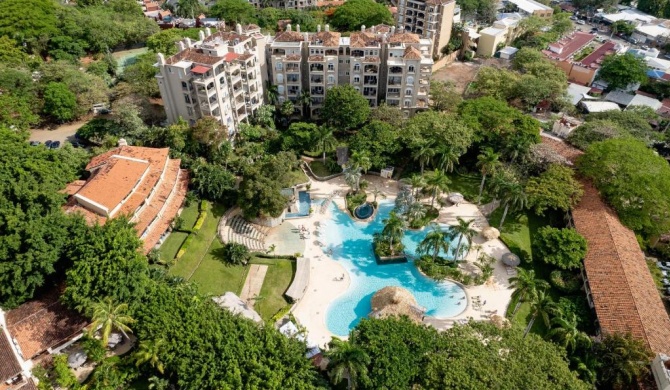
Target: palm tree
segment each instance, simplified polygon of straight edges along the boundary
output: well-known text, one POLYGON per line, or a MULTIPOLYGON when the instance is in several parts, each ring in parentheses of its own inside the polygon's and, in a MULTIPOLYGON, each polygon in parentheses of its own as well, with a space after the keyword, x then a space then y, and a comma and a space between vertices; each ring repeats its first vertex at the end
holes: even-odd
POLYGON ((153 390, 166 390, 168 389, 170 385, 168 380, 166 379, 155 376, 153 376, 148 379, 149 384, 148 389, 153 390))
POLYGON ((389 240, 389 248, 392 255, 395 255, 395 250, 394 243, 399 243, 404 235, 404 231, 406 227, 406 222, 394 211, 392 211, 387 219, 382 222, 386 223, 382 232, 382 236, 389 240))
POLYGON ((377 203, 377 198, 380 197, 381 199, 385 199, 386 197, 385 193, 376 186, 375 186, 372 191, 371 191, 374 196, 374 198, 373 202, 377 203))
POLYGON ((420 254, 427 254, 432 252, 432 259, 434 263, 436 261, 440 251, 448 251, 449 247, 448 234, 444 231, 437 225, 433 225, 432 230, 426 235, 417 248, 417 252, 420 254))
POLYGON ((532 297, 536 295, 537 291, 549 288, 549 284, 544 280, 536 278, 534 270, 528 270, 521 268, 517 268, 517 275, 509 279, 510 285, 515 290, 512 294, 512 299, 517 299, 522 302, 527 295, 532 297))
POLYGON ((524 337, 528 334, 536 318, 540 316, 548 329, 551 325, 550 318, 549 316, 556 312, 556 305, 551 298, 549 294, 547 294, 545 290, 538 290, 533 297, 533 301, 531 303, 531 319, 524 333, 524 337))
MULTIPOLYGON (((362 152, 356 151, 352 153, 349 159, 348 164, 351 168, 362 170, 362 172, 366 174, 368 170, 372 167, 372 163, 370 158, 367 152, 362 152)), ((356 189, 360 188, 360 178, 359 176, 356 185, 356 189)))
POLYGON ((156 369, 162 374, 164 373, 164 366, 160 359, 166 342, 162 339, 154 340, 142 341, 134 355, 135 363, 137 367, 147 363, 152 367, 156 369))
POLYGON ((308 117, 304 114, 309 111, 309 106, 311 103, 311 95, 309 91, 307 90, 302 90, 296 102, 296 103, 301 105, 303 112, 303 117, 308 117))
POLYGON ((128 337, 127 332, 132 333, 132 330, 127 326, 135 321, 124 313, 128 310, 128 305, 124 303, 116 305, 110 297, 106 297, 103 301, 90 305, 93 312, 92 319, 91 330, 101 329, 102 343, 103 345, 107 345, 109 337, 113 329, 119 330, 127 339, 128 337))
POLYGON ((599 372, 599 381, 603 388, 631 388, 630 385, 636 382, 636 380, 648 372, 648 362, 653 358, 653 354, 645 343, 639 339, 633 338, 630 333, 624 335, 615 333, 607 334, 596 346, 596 354, 600 363, 599 372))
POLYGON ((426 209, 422 203, 418 202, 413 202, 408 208, 406 214, 406 215, 408 219, 412 223, 417 220, 420 219, 424 218, 426 214, 426 209))
POLYGON ((326 126, 319 126, 314 134, 313 132, 313 141, 316 146, 321 149, 322 153, 322 159, 325 165, 326 157, 326 151, 331 150, 337 146, 337 141, 333 134, 333 130, 326 126))
POLYGON ((362 175, 360 167, 356 167, 346 166, 343 172, 344 177, 346 182, 351 188, 353 193, 358 191, 358 184, 360 183, 360 179, 362 175))
POLYGON ((439 167, 446 172, 452 172, 455 166, 455 164, 459 160, 460 154, 455 151, 452 147, 446 146, 438 149, 437 153, 440 157, 439 158, 439 167))
POLYGON ((414 198, 418 199, 418 194, 419 196, 420 191, 425 185, 426 184, 423 176, 418 174, 415 174, 408 178, 401 179, 401 182, 408 184, 412 187, 412 193, 414 197, 414 198))
POLYGON ((431 161, 435 154, 436 153, 433 145, 427 142, 422 142, 424 143, 412 152, 412 158, 419 161, 421 168, 421 177, 424 173, 424 168, 427 163, 431 161))
POLYGON ((275 105, 278 103, 278 87, 270 82, 271 81, 267 81, 266 84, 265 90, 267 95, 268 103, 275 105))
POLYGON ((500 223, 499 228, 501 230, 508 212, 511 207, 514 210, 519 210, 525 207, 527 202, 527 198, 525 193, 524 188, 520 183, 509 183, 503 187, 500 193, 501 200, 505 207, 503 213, 500 223))
POLYGON ((492 173, 499 165, 499 154, 495 153, 492 148, 487 148, 482 151, 484 152, 477 156, 477 161, 476 165, 480 170, 482 174, 482 179, 479 190, 478 201, 477 200, 478 205, 481 204, 481 199, 485 182, 487 175, 492 173))
POLYGON ((551 323, 553 327, 547 334, 548 337, 554 339, 557 343, 573 353, 580 345, 589 346, 592 340, 585 333, 578 330, 577 325, 577 316, 573 313, 569 316, 559 315, 552 319, 551 323))
POLYGON ((358 386, 359 382, 368 383, 368 370, 367 366, 371 363, 371 359, 362 348, 349 342, 343 341, 334 337, 330 343, 330 348, 324 355, 329 359, 328 368, 334 384, 340 383, 344 378, 348 378, 348 389, 355 390, 358 386))
POLYGON ((469 243, 472 241, 472 237, 473 237, 478 233, 472 228, 473 220, 466 221, 460 217, 457 217, 457 225, 452 228, 454 234, 457 234, 459 238, 458 239, 456 250, 454 257, 454 261, 458 261, 461 250, 463 238, 466 237, 469 243))
POLYGON ((436 169, 428 177, 426 181, 427 187, 433 194, 431 200, 431 207, 433 207, 436 198, 439 192, 444 192, 448 190, 448 186, 450 183, 450 181, 444 172, 440 171, 436 169))

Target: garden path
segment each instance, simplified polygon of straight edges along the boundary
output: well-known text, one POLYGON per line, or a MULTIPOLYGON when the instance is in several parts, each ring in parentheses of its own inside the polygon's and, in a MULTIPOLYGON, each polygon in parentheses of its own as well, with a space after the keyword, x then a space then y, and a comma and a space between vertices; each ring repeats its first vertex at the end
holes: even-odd
POLYGON ((259 297, 268 268, 268 265, 251 264, 240 295, 241 300, 247 303, 250 308, 254 307, 255 299, 259 297))

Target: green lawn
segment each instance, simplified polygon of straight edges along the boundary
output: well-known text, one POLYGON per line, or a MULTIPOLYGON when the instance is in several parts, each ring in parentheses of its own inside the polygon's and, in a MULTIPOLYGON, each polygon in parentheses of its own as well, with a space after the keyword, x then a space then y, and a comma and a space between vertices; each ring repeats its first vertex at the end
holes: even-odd
MULTIPOLYGON (((175 257, 184 240, 189 235, 185 232, 173 231, 161 246, 159 251, 163 260, 167 262, 175 257)), ((192 202, 189 206, 185 207, 180 216, 183 221, 182 228, 187 229, 192 228, 198 215, 198 202, 192 202)))
POLYGON ((283 295, 290 285, 295 273, 295 261, 283 259, 272 259, 254 258, 251 262, 257 264, 265 264, 269 266, 260 294, 260 298, 255 304, 255 309, 263 319, 267 321, 281 309, 288 304, 283 295))
MULTIPOLYGON (((449 189, 450 192, 458 192, 464 195, 465 199, 476 204, 479 193, 479 187, 481 183, 481 175, 473 173, 462 174, 454 172, 450 172, 448 176, 451 182, 449 189)), ((487 203, 491 201, 491 197, 484 191, 481 202, 483 204, 487 203)))
MULTIPOLYGON (((537 222, 526 211, 520 212, 508 212, 501 231, 501 239, 508 247, 511 251, 527 261, 532 259, 531 237, 531 220, 533 220, 533 225, 537 222)), ((500 207, 493 212, 489 219, 489 223, 494 227, 499 228, 500 220, 504 211, 504 207, 500 207)), ((533 230, 540 226, 532 226, 533 230)))
POLYGON ((325 177, 333 174, 336 173, 329 170, 322 160, 315 160, 309 163, 309 164, 312 171, 316 176, 325 177))

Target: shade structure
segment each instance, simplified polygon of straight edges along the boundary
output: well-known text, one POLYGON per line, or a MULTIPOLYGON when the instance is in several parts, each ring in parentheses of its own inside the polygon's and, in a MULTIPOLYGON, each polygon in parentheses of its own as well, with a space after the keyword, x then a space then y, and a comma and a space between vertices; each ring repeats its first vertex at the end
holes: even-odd
POLYGON ((464 197, 461 193, 453 192, 455 193, 450 193, 447 198, 448 201, 452 203, 457 204, 461 203, 464 201, 464 197))
POLYGON ((83 365, 86 361, 87 359, 87 354, 82 351, 78 351, 69 355, 67 360, 68 364, 69 367, 74 369, 79 367, 83 365))
POLYGON ((502 262, 506 265, 514 267, 518 266, 520 263, 520 258, 516 255, 510 252, 505 254, 502 257, 502 262))
POLYGON ((377 291, 373 296, 371 300, 371 305, 372 309, 370 316, 374 318, 384 318, 392 316, 406 316, 417 323, 422 321, 425 309, 419 306, 413 295, 407 290, 403 288, 395 286, 387 286, 377 291))
POLYGON ((499 230, 494 227, 489 226, 489 227, 484 228, 481 233, 481 234, 487 241, 497 239, 501 236, 499 230))
POLYGON ((224 295, 217 297, 212 298, 220 307, 230 311, 234 314, 236 314, 251 320, 257 323, 262 323, 262 319, 257 312, 248 306, 242 299, 232 292, 226 292, 224 295))
POLYGON ((490 317, 491 323, 492 323, 497 327, 501 329, 506 328, 510 326, 510 323, 508 319, 499 315, 495 314, 490 317))
POLYGON ((108 339, 108 343, 107 344, 109 348, 113 348, 117 345, 122 342, 123 338, 123 336, 119 333, 111 333, 108 339))

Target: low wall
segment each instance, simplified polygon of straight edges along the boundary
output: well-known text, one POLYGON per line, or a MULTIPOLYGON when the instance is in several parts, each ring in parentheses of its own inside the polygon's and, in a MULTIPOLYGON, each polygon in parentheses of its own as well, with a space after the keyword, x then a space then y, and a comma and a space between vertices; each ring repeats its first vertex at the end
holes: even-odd
POLYGON ((309 163, 303 160, 303 162, 302 166, 308 171, 308 175, 312 176, 315 180, 320 181, 327 181, 337 177, 343 175, 343 172, 338 173, 324 177, 318 176, 314 173, 309 165, 309 163))
POLYGON ((450 54, 445 56, 439 60, 433 63, 432 70, 434 72, 449 64, 453 62, 457 59, 458 53, 459 52, 454 52, 450 54))
POLYGON ((275 218, 267 217, 260 217, 253 220, 253 223, 263 226, 270 227, 275 227, 281 224, 285 219, 286 210, 284 210, 281 215, 275 218))

